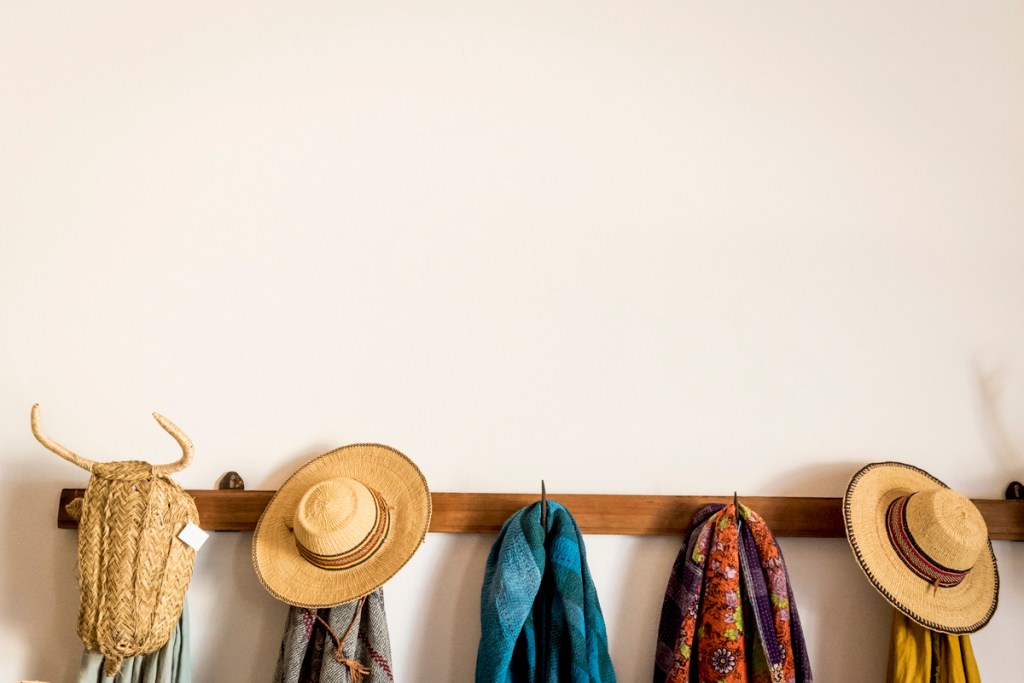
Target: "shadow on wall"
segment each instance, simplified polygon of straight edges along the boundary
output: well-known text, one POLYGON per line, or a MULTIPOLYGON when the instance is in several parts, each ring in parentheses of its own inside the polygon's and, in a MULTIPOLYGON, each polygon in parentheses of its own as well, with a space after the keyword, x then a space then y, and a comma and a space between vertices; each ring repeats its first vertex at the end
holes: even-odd
MULTIPOLYGON (((246 489, 251 490, 276 490, 298 469, 316 458, 340 447, 340 445, 331 445, 317 444, 306 448, 300 453, 277 465, 269 476, 263 481, 255 483, 245 479, 247 474, 243 469, 235 468, 246 482, 246 489)), ((213 482, 211 487, 216 487, 217 482, 213 482)))
POLYGON ((487 556, 496 539, 495 535, 456 535, 444 534, 437 548, 431 550, 433 573, 422 578, 424 588, 417 592, 422 596, 421 604, 416 606, 417 622, 411 627, 416 636, 412 641, 409 671, 418 673, 425 681, 472 681, 475 676, 476 658, 480 637, 480 598, 487 556))
MULTIPOLYGON (((0 526, 0 557, 6 558, 0 570, 0 614, 6 627, 5 642, 15 645, 10 649, 25 652, 23 670, 18 674, 30 679, 67 681, 76 679, 81 658, 82 646, 76 631, 79 598, 77 580, 77 533, 56 529, 56 521, 60 484, 52 480, 10 478, 5 480, 0 498, 0 514, 6 522, 0 526)), ((38 462, 38 453, 9 459, 8 472, 29 473, 38 462)))
POLYGON ((804 631, 815 679, 821 681, 884 681, 892 609, 864 577, 845 539, 782 538, 780 542, 804 631))
POLYGON ((250 551, 252 536, 251 532, 217 532, 210 538, 200 551, 190 595, 193 666, 193 680, 199 683, 222 681, 271 681, 275 670, 288 607, 270 596, 259 583, 252 568, 250 551))
POLYGON ((1012 480, 1024 478, 1024 444, 1018 444, 1014 438, 1004 419, 1004 403, 1008 373, 1005 368, 986 369, 976 361, 974 368, 977 390, 976 408, 979 427, 983 438, 997 471, 1004 473, 1005 481, 999 482, 993 487, 993 482, 986 480, 979 482, 977 488, 992 492, 987 494, 1002 498, 1000 494, 1012 480))
MULTIPOLYGON (((653 675, 660 617, 666 588, 682 539, 675 537, 642 537, 611 536, 607 537, 587 537, 588 556, 596 560, 607 554, 609 560, 601 563, 607 568, 615 567, 617 575, 612 582, 618 586, 610 595, 625 596, 620 600, 602 602, 613 663, 620 680, 633 680, 633 673, 640 680, 648 680, 653 675), (613 553, 623 560, 617 563, 612 560, 613 553)), ((595 583, 603 580, 595 575, 595 583)))
MULTIPOLYGON (((806 496, 815 497, 842 497, 852 476, 872 459, 866 458, 862 460, 852 460, 809 465, 787 472, 765 482, 765 491, 771 493, 750 492, 746 495, 806 496)), ((739 492, 741 500, 744 492, 739 492)))

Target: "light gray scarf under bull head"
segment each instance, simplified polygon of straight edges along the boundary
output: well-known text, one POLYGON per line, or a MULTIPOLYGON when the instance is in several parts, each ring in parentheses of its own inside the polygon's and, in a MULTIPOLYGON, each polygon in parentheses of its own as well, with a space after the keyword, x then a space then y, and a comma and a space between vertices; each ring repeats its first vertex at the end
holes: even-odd
POLYGON ((394 683, 389 639, 382 590, 378 589, 364 598, 329 609, 312 610, 296 607, 290 608, 273 683, 394 683))

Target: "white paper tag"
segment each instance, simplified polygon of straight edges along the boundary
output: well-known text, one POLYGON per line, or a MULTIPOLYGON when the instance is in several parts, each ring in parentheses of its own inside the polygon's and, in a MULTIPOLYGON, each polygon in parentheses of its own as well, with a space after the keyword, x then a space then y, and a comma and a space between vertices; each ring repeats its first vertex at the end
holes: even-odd
POLYGON ((198 551, 209 537, 209 533, 189 521, 182 530, 177 537, 185 543, 198 551))

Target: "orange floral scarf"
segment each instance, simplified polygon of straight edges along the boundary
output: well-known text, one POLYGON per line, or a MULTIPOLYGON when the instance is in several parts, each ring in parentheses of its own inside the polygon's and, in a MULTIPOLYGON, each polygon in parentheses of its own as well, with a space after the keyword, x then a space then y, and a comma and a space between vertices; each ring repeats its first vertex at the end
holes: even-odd
POLYGON ((812 680, 783 559, 773 536, 761 518, 747 507, 730 504, 709 514, 699 514, 688 544, 681 552, 670 581, 663 610, 654 683, 689 683, 693 681, 713 681, 717 683, 804 683, 812 680))

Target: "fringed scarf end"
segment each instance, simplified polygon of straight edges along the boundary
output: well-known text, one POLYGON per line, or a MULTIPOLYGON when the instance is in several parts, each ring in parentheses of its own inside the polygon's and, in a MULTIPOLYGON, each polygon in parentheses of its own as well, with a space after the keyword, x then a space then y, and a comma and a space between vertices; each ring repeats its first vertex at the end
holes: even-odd
POLYGON ((370 673, 369 669, 357 661, 347 657, 345 657, 339 649, 335 654, 336 661, 348 667, 350 677, 353 683, 361 683, 364 677, 370 673))

